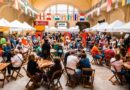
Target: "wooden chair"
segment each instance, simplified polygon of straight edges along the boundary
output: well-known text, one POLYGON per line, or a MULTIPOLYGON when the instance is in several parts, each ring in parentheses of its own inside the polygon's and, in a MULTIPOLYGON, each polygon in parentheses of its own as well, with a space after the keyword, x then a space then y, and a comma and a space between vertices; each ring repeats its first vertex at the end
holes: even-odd
POLYGON ((67 67, 65 67, 65 70, 67 74, 67 79, 66 86, 72 87, 72 88, 76 87, 79 82, 78 77, 77 79, 78 75, 77 77, 76 72, 74 69, 67 67), (74 72, 74 75, 70 75, 68 71, 70 71, 74 72))
POLYGON ((12 75, 11 76, 16 80, 18 76, 20 77, 24 77, 20 72, 22 67, 24 63, 22 60, 22 63, 20 67, 16 69, 13 69, 12 75), (16 74, 15 78, 14 75, 13 77, 14 73, 16 73, 16 74))
POLYGON ((32 82, 35 83, 37 82, 35 76, 31 75, 26 69, 24 66, 23 68, 26 73, 26 74, 30 79, 26 85, 25 87, 28 88, 30 83, 32 82))
POLYGON ((59 70, 55 72, 54 73, 51 78, 52 79, 48 79, 49 82, 48 87, 49 90, 50 90, 52 86, 53 90, 56 85, 58 88, 58 83, 60 87, 62 89, 63 89, 61 83, 60 84, 60 79, 62 75, 64 70, 59 70))
POLYGON ((111 66, 114 68, 113 74, 110 78, 109 81, 111 81, 114 86, 116 83, 122 84, 122 77, 121 79, 122 75, 120 75, 117 71, 116 67, 115 66, 111 66), (115 78, 115 81, 112 80, 115 78))
POLYGON ((82 79, 82 83, 84 88, 88 87, 89 88, 93 89, 93 85, 95 74, 95 70, 91 68, 82 68, 82 76, 81 74, 82 79), (89 84, 90 83, 89 85, 86 84, 87 80, 89 84))

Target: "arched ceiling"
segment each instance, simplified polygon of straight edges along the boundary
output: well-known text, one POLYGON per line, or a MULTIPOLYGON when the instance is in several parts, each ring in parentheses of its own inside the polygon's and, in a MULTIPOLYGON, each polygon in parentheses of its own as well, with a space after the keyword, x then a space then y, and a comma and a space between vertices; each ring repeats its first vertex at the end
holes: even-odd
POLYGON ((72 5, 78 9, 79 11, 84 12, 86 11, 91 7, 99 2, 101 0, 29 0, 30 4, 35 8, 40 11, 42 10, 42 11, 46 9, 48 7, 52 5, 59 4, 67 4, 72 5))

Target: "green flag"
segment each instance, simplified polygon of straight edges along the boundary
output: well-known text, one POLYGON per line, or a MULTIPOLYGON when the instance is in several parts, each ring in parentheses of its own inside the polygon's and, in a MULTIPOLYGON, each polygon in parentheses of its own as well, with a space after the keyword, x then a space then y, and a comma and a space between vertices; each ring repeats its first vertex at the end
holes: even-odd
POLYGON ((72 19, 71 18, 70 14, 67 14, 67 19, 68 21, 72 19))

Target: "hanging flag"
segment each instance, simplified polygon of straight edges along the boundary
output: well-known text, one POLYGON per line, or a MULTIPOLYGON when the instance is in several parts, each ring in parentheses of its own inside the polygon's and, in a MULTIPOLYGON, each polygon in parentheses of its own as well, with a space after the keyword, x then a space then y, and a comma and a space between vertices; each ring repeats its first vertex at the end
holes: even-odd
POLYGON ((85 21, 85 14, 80 14, 79 20, 81 21, 85 21))
POLYGON ((101 15, 100 14, 100 8, 101 7, 97 8, 97 16, 101 15))
POLYGON ((127 0, 127 4, 130 4, 130 0, 127 0))
POLYGON ((41 14, 40 17, 41 15, 41 20, 44 20, 44 16, 43 12, 39 13, 41 14))
POLYGON ((27 7, 24 7, 25 11, 25 14, 28 15, 28 11, 27 7))
POLYGON ((125 6, 126 4, 126 0, 122 0, 122 6, 125 6))
POLYGON ((116 0, 115 4, 115 8, 118 8, 118 0, 116 0))
POLYGON ((65 21, 66 21, 66 14, 62 15, 62 20, 65 21))
POLYGON ((112 7, 111 8, 112 4, 112 0, 107 0, 107 12, 109 12, 110 11, 112 7))
POLYGON ((54 16, 54 20, 57 20, 55 21, 60 20, 61 20, 61 18, 59 14, 55 14, 54 16))
POLYGON ((53 20, 52 19, 51 13, 48 13, 44 16, 46 16, 45 19, 46 20, 51 21, 49 20, 53 20))
POLYGON ((33 12, 32 11, 32 16, 34 19, 35 16, 33 12))
POLYGON ((41 18, 40 14, 40 12, 37 16, 36 14, 36 20, 40 20, 40 16, 41 18))
POLYGON ((78 14, 76 12, 73 17, 74 22, 75 21, 78 21, 78 14))
POLYGON ((68 20, 71 20, 71 16, 68 12, 66 19, 66 20, 70 21, 68 20))
POLYGON ((19 5, 18 0, 15 0, 14 5, 15 9, 19 10, 19 5))

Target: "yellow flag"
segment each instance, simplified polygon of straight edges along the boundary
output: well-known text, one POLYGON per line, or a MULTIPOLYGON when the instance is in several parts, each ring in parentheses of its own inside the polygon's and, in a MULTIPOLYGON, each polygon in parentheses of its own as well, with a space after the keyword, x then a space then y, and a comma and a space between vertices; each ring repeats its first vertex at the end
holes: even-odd
POLYGON ((123 7, 126 3, 126 0, 122 0, 122 5, 123 7))

